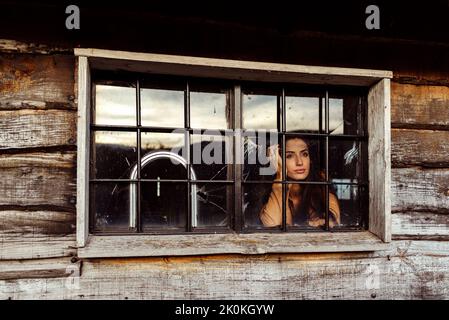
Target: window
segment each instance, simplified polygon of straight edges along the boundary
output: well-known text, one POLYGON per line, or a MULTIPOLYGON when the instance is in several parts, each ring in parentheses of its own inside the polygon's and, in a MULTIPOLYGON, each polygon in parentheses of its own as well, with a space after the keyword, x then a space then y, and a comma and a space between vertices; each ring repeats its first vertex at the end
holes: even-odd
POLYGON ((374 250, 389 241, 389 84, 390 72, 369 70, 311 67, 120 52, 91 49, 76 49, 79 60, 79 99, 77 236, 81 257, 163 255, 236 252, 240 253, 374 250))

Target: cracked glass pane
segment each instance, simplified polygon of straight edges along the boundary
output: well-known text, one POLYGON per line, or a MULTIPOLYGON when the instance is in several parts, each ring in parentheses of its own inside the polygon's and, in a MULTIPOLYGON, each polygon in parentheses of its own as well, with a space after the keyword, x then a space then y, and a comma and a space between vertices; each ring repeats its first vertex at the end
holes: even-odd
POLYGON ((119 179, 128 178, 131 169, 135 164, 137 160, 137 136, 136 132, 102 131, 94 131, 92 134, 92 146, 91 159, 92 163, 91 170, 91 177, 95 179, 119 179))

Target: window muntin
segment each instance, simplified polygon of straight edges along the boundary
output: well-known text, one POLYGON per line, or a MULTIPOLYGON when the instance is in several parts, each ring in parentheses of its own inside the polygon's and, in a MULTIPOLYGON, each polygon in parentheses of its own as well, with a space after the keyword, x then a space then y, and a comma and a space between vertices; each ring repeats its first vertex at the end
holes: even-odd
MULTIPOLYGON (((199 163, 194 162, 195 147, 199 142, 202 154, 210 139, 219 145, 224 145, 221 152, 234 156, 233 143, 233 123, 234 106, 230 98, 233 93, 233 85, 239 85, 242 89, 242 129, 253 129, 255 134, 266 128, 276 131, 278 143, 281 147, 289 134, 301 134, 313 142, 319 167, 328 173, 325 181, 311 181, 341 196, 341 225, 333 230, 366 229, 367 210, 362 202, 367 201, 367 159, 362 151, 367 149, 366 144, 364 117, 364 94, 355 89, 356 94, 334 95, 326 89, 299 90, 291 90, 290 86, 273 85, 256 88, 253 84, 221 83, 214 85, 195 80, 176 79, 172 81, 165 78, 160 82, 153 79, 149 82, 136 80, 134 87, 139 88, 140 96, 135 94, 135 125, 119 125, 107 126, 113 136, 117 132, 137 136, 135 152, 141 157, 149 152, 165 150, 190 145, 188 154, 198 181, 193 181, 189 170, 178 166, 167 167, 169 159, 158 159, 143 168, 140 162, 140 175, 135 179, 129 179, 129 172, 133 166, 128 157, 124 157, 130 167, 121 174, 91 176, 91 187, 115 181, 130 182, 121 184, 125 191, 130 189, 129 184, 134 185, 140 196, 147 193, 154 196, 143 199, 137 205, 138 224, 135 229, 126 229, 126 222, 117 223, 121 228, 104 227, 105 216, 110 217, 111 221, 126 221, 127 209, 111 211, 107 214, 90 214, 102 217, 103 227, 90 229, 96 232, 110 231, 125 232, 182 232, 198 230, 208 232, 231 230, 240 231, 278 230, 289 231, 314 230, 329 230, 327 218, 325 226, 317 228, 308 226, 286 226, 285 222, 277 228, 264 228, 258 220, 254 202, 250 198, 263 199, 261 186, 271 186, 274 178, 265 176, 258 180, 256 175, 251 177, 248 163, 244 162, 242 176, 242 192, 236 192, 234 185, 234 167, 231 163, 215 164, 204 163, 202 156, 199 163), (339 150, 346 148, 348 153, 356 163, 340 167, 334 163, 342 162, 341 156, 330 152, 333 148, 339 150), (199 200, 195 218, 193 214, 191 191, 193 186, 197 192, 199 200), (146 105, 157 109, 152 113, 162 115, 156 120, 151 118, 151 113, 144 113, 144 100, 146 105), (167 202, 178 192, 182 192, 175 206, 168 206, 167 202), (302 109, 305 116, 299 121, 290 121, 288 117, 300 114, 302 109), (242 197, 242 209, 234 207, 234 197, 242 197), (164 119, 164 115, 171 114, 170 108, 176 109, 174 120, 164 119), (235 222, 237 214, 242 216, 244 223, 240 229, 235 222), (174 102, 151 102, 165 96, 174 102), (247 197, 253 192, 258 197, 247 197), (211 117, 216 117, 214 121, 206 121, 211 117), (150 137, 157 137, 157 144, 150 137), (181 91, 183 96, 181 109, 181 91), (179 127, 182 118, 183 127, 179 127)), ((262 147, 251 140, 251 133, 245 132, 242 144, 256 146, 259 154, 269 143, 269 138, 262 147)), ((91 158, 96 168, 110 165, 110 154, 103 158, 91 158)), ((104 128, 93 121, 91 137, 104 128)), ((133 199, 123 197, 122 208, 133 199)), ((284 179, 281 183, 308 184, 284 179)), ((121 148, 123 144, 118 143, 111 148, 121 148)), ((224 153, 219 158, 226 162, 224 153)), ((92 212, 96 211, 95 206, 91 206, 92 212)), ((94 113, 92 120, 98 118, 94 113)))

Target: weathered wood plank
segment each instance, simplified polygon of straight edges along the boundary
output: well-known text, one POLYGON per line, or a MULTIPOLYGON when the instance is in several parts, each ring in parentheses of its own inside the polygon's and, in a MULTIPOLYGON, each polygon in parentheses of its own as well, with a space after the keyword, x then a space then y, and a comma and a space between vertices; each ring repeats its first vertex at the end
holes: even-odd
POLYGON ((44 258, 65 257, 76 255, 75 245, 76 247, 75 235, 68 235, 59 237, 27 239, 19 239, 15 241, 8 240, 4 241, 0 241, 0 260, 13 260, 36 259, 44 258))
POLYGON ((80 266, 81 264, 79 260, 72 262, 72 258, 58 258, 54 259, 41 259, 21 261, 0 261, 0 280, 29 279, 68 277, 74 275, 80 276, 80 266))
POLYGON ((75 56, 88 57, 93 68, 112 70, 125 70, 133 72, 148 72, 179 75, 187 75, 202 77, 215 77, 232 79, 277 82, 282 81, 317 84, 325 84, 367 86, 372 85, 384 78, 392 78, 392 71, 365 69, 330 67, 326 67, 292 64, 269 63, 265 62, 234 60, 174 55, 131 52, 88 48, 75 48, 75 56))
POLYGON ((0 149, 19 149, 35 147, 47 147, 75 145, 76 141, 76 120, 77 116, 75 111, 50 110, 18 110, 16 111, 6 111, 0 112, 0 149))
POLYGON ((442 128, 449 129, 449 86, 439 86, 419 85, 401 84, 392 82, 391 88, 392 90, 392 100, 391 119, 392 127, 413 127, 434 129, 442 128))
POLYGON ((412 165, 417 165, 429 167, 449 167, 449 131, 421 130, 397 129, 392 129, 391 134, 391 138, 392 142, 391 146, 392 150, 392 165, 397 167, 412 165))
POLYGON ((449 215, 447 214, 430 213, 422 212, 401 212, 392 214, 392 232, 395 238, 404 237, 424 238, 429 237, 444 239, 442 238, 449 240, 449 215))
POLYGON ((283 253, 313 252, 370 251, 385 249, 389 245, 384 243, 376 236, 367 231, 365 232, 306 233, 283 233, 223 234, 191 235, 143 235, 138 237, 134 236, 91 236, 86 247, 78 249, 79 257, 128 257, 151 256, 171 256, 237 253, 242 254, 283 253))
POLYGON ((390 79, 383 79, 370 88, 368 96, 368 131, 369 135, 368 142, 368 156, 370 168, 369 173, 369 212, 369 230, 385 242, 391 241, 391 194, 390 190, 391 182, 391 144, 390 111, 391 107, 390 90, 390 79))
POLYGON ((0 154, 0 169, 2 173, 2 182, 0 185, 0 206, 33 206, 56 207, 64 210, 62 211, 75 211, 76 194, 75 167, 75 152, 70 152, 36 153, 12 154, 0 154))
POLYGON ((81 277, 73 280, 79 286, 67 286, 67 278, 39 279, 24 279, 5 281, 0 281, 0 299, 7 299, 93 299, 283 299, 373 299, 449 299, 449 243, 434 241, 394 241, 391 250, 366 253, 257 255, 253 256, 231 255, 166 258, 108 259, 83 260, 81 277))
POLYGON ((411 168, 396 168, 392 170, 392 211, 399 212, 417 211, 449 213, 449 169, 426 169, 418 167, 411 168))
POLYGON ((28 42, 23 42, 15 40, 7 39, 0 39, 0 52, 17 53, 34 53, 43 54, 66 53, 73 53, 73 49, 69 48, 65 48, 53 46, 46 44, 39 44, 28 42))
POLYGON ((46 238, 50 240, 52 236, 61 236, 75 233, 75 212, 45 211, 29 211, 7 210, 5 211, 0 211, 0 239, 2 241, 15 239, 17 240, 29 238, 46 238))
POLYGON ((18 54, 0 54, 0 109, 43 108, 52 108, 75 109, 74 98, 74 57, 67 55, 40 55, 18 54))

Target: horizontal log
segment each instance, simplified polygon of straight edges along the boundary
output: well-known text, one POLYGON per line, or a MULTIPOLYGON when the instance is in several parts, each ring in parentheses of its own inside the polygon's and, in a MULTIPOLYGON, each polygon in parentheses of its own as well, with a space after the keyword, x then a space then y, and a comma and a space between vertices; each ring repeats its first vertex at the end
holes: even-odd
POLYGON ((449 241, 449 214, 444 214, 421 212, 401 212, 392 214, 392 232, 394 237, 397 238, 403 237, 420 239, 431 238, 435 238, 444 239, 449 241))
POLYGON ((23 42, 15 40, 7 39, 0 39, 0 52, 14 53, 43 54, 66 53, 73 53, 73 49, 54 46, 43 44, 39 44, 28 42, 23 42))
POLYGON ((0 98, 0 109, 19 109, 24 107, 45 108, 49 108, 56 107, 70 109, 75 109, 74 82, 74 57, 67 55, 39 55, 17 54, 0 54, 0 98))
POLYGON ((402 167, 403 166, 417 165, 429 167, 449 167, 449 131, 421 130, 399 129, 391 129, 391 148, 392 166, 402 167))
POLYGON ((53 278, 70 277, 68 276, 80 275, 80 260, 72 262, 72 258, 57 258, 55 259, 40 259, 24 261, 0 261, 0 280, 29 279, 53 278))
POLYGON ((68 152, 41 153, 11 154, 6 154, 0 155, 0 169, 2 173, 2 182, 0 185, 0 206, 39 206, 60 208, 60 210, 74 212, 76 201, 76 187, 75 172, 76 152, 68 152))
POLYGON ((0 149, 15 149, 32 148, 74 145, 76 144, 76 123, 77 115, 75 111, 49 110, 20 110, 16 111, 6 111, 0 112, 0 149))
POLYGON ((394 241, 390 250, 366 253, 257 255, 257 256, 228 255, 167 258, 105 259, 83 260, 81 277, 72 279, 77 286, 69 286, 66 278, 28 279, 0 281, 0 299, 7 299, 87 299, 223 299, 374 299, 449 299, 449 243, 434 241, 394 241))
POLYGON ((407 127, 411 128, 415 127, 433 129, 449 129, 449 86, 443 86, 418 85, 402 84, 393 81, 391 84, 391 119, 392 127, 407 127))
POLYGON ((16 260, 39 259, 45 258, 66 257, 72 256, 76 254, 76 249, 74 249, 76 245, 75 235, 68 235, 59 237, 27 239, 21 239, 14 241, 10 240, 0 241, 0 260, 16 260))
POLYGON ((0 211, 0 221, 2 222, 0 226, 0 240, 3 241, 10 239, 43 238, 51 240, 51 236, 62 236, 75 233, 75 226, 76 214, 73 212, 47 211, 28 211, 9 210, 5 211, 0 211))
POLYGON ((417 166, 412 168, 396 168, 392 169, 392 212, 398 212, 419 211, 430 212, 449 213, 449 169, 424 169, 417 166))

